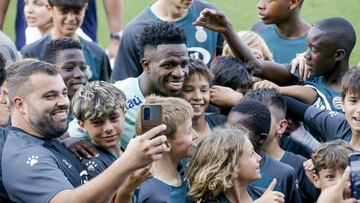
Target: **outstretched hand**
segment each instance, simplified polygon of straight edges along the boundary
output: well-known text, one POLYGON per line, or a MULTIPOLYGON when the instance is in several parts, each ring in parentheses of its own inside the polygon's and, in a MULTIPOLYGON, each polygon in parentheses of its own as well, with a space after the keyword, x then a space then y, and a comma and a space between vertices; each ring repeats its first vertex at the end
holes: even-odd
POLYGON ((202 26, 211 30, 221 33, 225 33, 227 29, 231 27, 231 25, 224 14, 220 11, 215 10, 206 8, 200 14, 200 15, 193 24, 196 26, 202 26))
POLYGON ((166 129, 166 125, 160 125, 151 129, 145 133, 130 140, 130 141, 122 157, 130 163, 132 170, 140 169, 150 164, 154 161, 161 159, 163 152, 168 152, 170 149, 165 143, 167 140, 166 136, 162 135, 158 136, 166 129))

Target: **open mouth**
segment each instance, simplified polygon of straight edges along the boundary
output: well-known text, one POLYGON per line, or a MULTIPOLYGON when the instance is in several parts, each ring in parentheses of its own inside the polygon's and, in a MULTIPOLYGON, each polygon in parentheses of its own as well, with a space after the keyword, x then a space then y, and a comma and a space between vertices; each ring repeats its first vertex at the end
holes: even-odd
POLYGON ((181 89, 183 84, 183 80, 179 80, 181 81, 168 81, 167 84, 169 88, 170 86, 170 89, 179 90, 181 89))
POLYGON ((66 120, 67 118, 67 110, 56 110, 58 111, 54 111, 51 115, 53 117, 57 119, 58 120, 66 120))

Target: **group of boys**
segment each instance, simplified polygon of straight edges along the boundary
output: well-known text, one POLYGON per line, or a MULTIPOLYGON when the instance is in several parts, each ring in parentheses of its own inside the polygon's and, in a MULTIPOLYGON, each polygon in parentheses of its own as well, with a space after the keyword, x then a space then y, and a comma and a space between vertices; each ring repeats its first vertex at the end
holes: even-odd
POLYGON ((276 189, 285 195, 285 202, 315 202, 318 196, 317 188, 322 191, 336 184, 347 165, 347 156, 360 148, 357 135, 360 129, 359 81, 360 73, 359 67, 349 70, 349 58, 356 41, 355 30, 345 19, 333 18, 320 21, 312 27, 301 19, 300 11, 303 0, 259 1, 258 6, 262 22, 255 25, 253 29, 259 33, 268 44, 275 57, 275 62, 258 60, 239 39, 231 24, 215 6, 198 0, 190 1, 175 1, 159 0, 142 12, 125 28, 114 69, 111 75, 114 85, 99 80, 110 80, 110 65, 105 53, 97 44, 80 39, 74 32, 81 24, 88 1, 65 1, 49 0, 54 15, 54 29, 48 36, 24 48, 21 52, 24 57, 34 57, 40 60, 26 59, 10 64, 5 71, 11 106, 11 126, 0 128, 1 164, 1 200, 11 200, 17 202, 132 202, 160 201, 171 202, 190 202, 186 197, 186 183, 183 175, 186 159, 190 157, 197 134, 192 129, 193 106, 181 99, 173 98, 179 96, 189 71, 189 55, 201 59, 205 65, 215 60, 211 68, 215 75, 216 85, 223 85, 239 91, 241 96, 235 98, 236 104, 222 108, 219 112, 227 114, 227 123, 235 126, 241 124, 252 132, 250 139, 256 151, 262 158, 260 165, 261 179, 252 184, 266 189, 274 177, 278 180, 276 189), (163 108, 163 124, 147 132, 143 132, 139 123, 139 109, 143 103, 161 104, 163 108), (285 136, 289 118, 301 121, 307 130, 318 140, 302 138, 295 140, 285 136), (303 52, 311 78, 302 84, 300 74, 291 72, 291 65, 284 65, 303 52), (315 142, 327 142, 311 156, 312 164, 304 169, 303 165, 310 153, 293 154, 315 142), (215 59, 223 42, 223 36, 238 59, 220 56, 215 59), (266 88, 252 90, 252 75, 269 80, 257 86, 266 88), (87 146, 73 137, 88 139, 93 143, 87 146), (72 26, 62 23, 62 18, 72 22, 72 26), (350 143, 329 140, 342 139, 350 143), (79 160, 76 155, 85 157, 79 160), (230 86, 230 80, 236 81, 230 86))

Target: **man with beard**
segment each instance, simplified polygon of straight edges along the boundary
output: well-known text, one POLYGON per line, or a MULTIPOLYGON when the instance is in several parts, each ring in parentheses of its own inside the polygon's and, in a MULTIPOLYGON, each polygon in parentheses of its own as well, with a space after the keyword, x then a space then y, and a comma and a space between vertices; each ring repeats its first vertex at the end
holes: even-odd
MULTIPOLYGON (((164 96, 178 96, 188 72, 188 67, 189 59, 186 44, 186 38, 184 30, 172 23, 166 22, 159 23, 145 26, 138 39, 138 44, 140 52, 142 69, 144 70, 140 76, 135 78, 128 78, 124 80, 115 82, 115 86, 124 92, 126 96, 126 105, 125 124, 120 148, 125 149, 130 139, 135 136, 135 124, 136 116, 146 96, 153 94, 164 96)), ((84 138, 89 137, 79 127, 74 119, 70 124, 69 134, 73 137, 79 137, 84 138)))
POLYGON ((3 183, 11 200, 17 202, 93 202, 96 198, 96 202, 109 202, 117 189, 134 170, 144 167, 161 158, 163 150, 167 150, 165 145, 166 137, 156 135, 167 128, 163 125, 156 127, 146 133, 131 140, 127 149, 122 156, 100 175, 88 182, 86 171, 81 164, 71 152, 56 139, 67 131, 67 113, 69 109, 69 101, 65 84, 53 65, 36 60, 29 59, 17 62, 13 64, 16 68, 9 79, 9 97, 11 102, 12 114, 11 119, 12 125, 8 130, 8 136, 4 146, 2 160, 3 183))

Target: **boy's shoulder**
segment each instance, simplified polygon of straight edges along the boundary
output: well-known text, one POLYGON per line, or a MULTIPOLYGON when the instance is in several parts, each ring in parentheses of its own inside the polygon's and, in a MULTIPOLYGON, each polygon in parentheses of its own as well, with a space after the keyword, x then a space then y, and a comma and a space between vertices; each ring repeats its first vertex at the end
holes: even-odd
POLYGON ((32 58, 36 58, 40 60, 43 60, 43 51, 39 51, 39 50, 43 50, 47 43, 49 43, 51 40, 49 35, 46 36, 30 44, 24 46, 20 51, 23 56, 23 57, 32 58))
POLYGON ((251 29, 253 31, 258 33, 263 31, 264 30, 270 29, 274 26, 271 24, 264 24, 263 21, 257 21, 259 22, 255 23, 251 29))
POLYGON ((146 202, 153 203, 162 202, 171 203, 173 199, 177 201, 175 202, 186 202, 186 184, 183 179, 181 185, 177 187, 173 186, 170 185, 156 178, 151 178, 141 184, 138 194, 138 202, 146 202))

